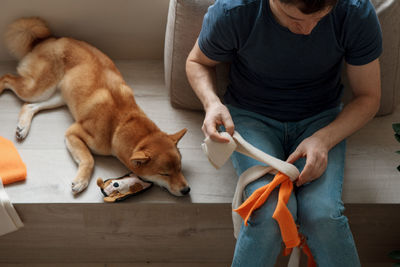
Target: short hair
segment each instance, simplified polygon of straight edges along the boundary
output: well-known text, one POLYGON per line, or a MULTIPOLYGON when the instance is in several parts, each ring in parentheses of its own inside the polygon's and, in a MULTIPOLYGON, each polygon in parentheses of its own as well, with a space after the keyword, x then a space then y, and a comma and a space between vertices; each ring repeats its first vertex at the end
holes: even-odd
POLYGON ((302 13, 306 14, 310 14, 321 11, 328 7, 332 7, 336 5, 336 3, 340 0, 278 0, 282 3, 287 4, 291 4, 297 6, 302 13))

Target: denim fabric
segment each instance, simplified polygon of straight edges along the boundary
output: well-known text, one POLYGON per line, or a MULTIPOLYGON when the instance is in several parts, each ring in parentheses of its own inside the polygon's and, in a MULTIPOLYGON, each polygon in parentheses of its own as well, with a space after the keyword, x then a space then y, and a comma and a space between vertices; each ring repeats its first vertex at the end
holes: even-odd
MULTIPOLYGON (((289 200, 288 207, 296 221, 300 226, 300 232, 305 235, 309 246, 318 266, 328 267, 332 266, 353 267, 360 266, 358 255, 347 218, 342 214, 344 207, 341 197, 345 155, 345 140, 330 150, 328 157, 328 165, 326 170, 320 178, 299 187, 295 187, 289 200)), ((245 140, 272 156, 285 160, 294 151, 301 141, 308 137, 334 120, 340 111, 340 107, 327 110, 315 116, 296 122, 280 122, 266 117, 262 115, 231 106, 228 106, 235 125, 235 130, 239 132, 245 140)), ((249 226, 242 225, 236 245, 232 266, 254 267, 263 266, 273 266, 282 248, 282 240, 278 224, 272 217, 278 199, 278 190, 275 189, 262 207, 254 212, 249 221, 249 226)), ((231 157, 234 166, 238 175, 260 162, 236 152, 231 157)), ((251 195, 256 189, 267 184, 274 178, 271 174, 267 175, 248 185, 244 191, 245 198, 251 195)), ((303 157, 294 164, 301 171, 306 163, 303 157)))

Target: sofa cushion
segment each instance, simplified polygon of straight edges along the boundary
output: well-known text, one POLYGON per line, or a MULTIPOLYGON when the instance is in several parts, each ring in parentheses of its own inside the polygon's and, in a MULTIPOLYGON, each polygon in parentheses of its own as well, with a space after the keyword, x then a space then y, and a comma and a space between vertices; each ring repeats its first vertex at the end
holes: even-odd
MULTIPOLYGON (((202 106, 191 87, 187 79, 185 69, 186 59, 196 40, 200 31, 204 15, 207 11, 208 6, 215 2, 212 0, 171 0, 170 2, 166 33, 164 57, 165 75, 166 86, 170 93, 170 100, 173 107, 196 110, 202 110, 202 106)), ((380 58, 381 63, 382 93, 381 105, 378 115, 384 115, 389 114, 393 111, 395 103, 395 88, 400 87, 400 68, 399 64, 400 58, 400 16, 398 16, 400 9, 400 1, 394 0, 372 0, 378 14, 380 20, 384 38, 383 43, 383 53, 380 58)), ((229 64, 221 64, 217 66, 217 94, 221 97, 226 89, 228 82, 229 64)), ((351 90, 346 89, 344 96, 344 101, 347 102, 351 99, 351 90)), ((349 88, 345 75, 343 75, 343 81, 346 88, 349 88)))
MULTIPOLYGON (((200 32, 204 14, 206 13, 208 7, 214 3, 214 0, 171 0, 170 2, 165 40, 164 63, 165 78, 166 86, 170 93, 171 104, 177 108, 181 108, 197 110, 202 110, 202 106, 191 87, 186 77, 185 66, 186 59, 194 44, 200 32)), ((218 78, 217 83, 218 91, 218 95, 222 96, 228 83, 228 64, 222 64, 217 66, 218 78)))

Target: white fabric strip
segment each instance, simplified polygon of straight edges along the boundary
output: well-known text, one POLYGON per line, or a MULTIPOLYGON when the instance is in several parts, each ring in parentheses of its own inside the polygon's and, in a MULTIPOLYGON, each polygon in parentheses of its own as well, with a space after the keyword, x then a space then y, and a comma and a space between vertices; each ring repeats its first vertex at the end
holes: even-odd
POLYGON ((212 141, 208 136, 204 141, 202 145, 203 150, 214 167, 219 168, 228 160, 230 156, 235 150, 245 155, 253 158, 268 165, 269 166, 287 175, 293 182, 299 176, 299 172, 295 166, 289 163, 273 157, 258 149, 243 139, 238 132, 235 131, 232 137, 227 132, 222 132, 221 135, 229 139, 229 143, 221 143, 212 141))
POLYGON ((11 203, 6 192, 5 192, 3 184, 1 178, 0 179, 0 236, 11 232, 15 231, 24 226, 22 222, 15 209, 11 203))
MULTIPOLYGON (((216 142, 207 137, 202 145, 202 149, 207 156, 211 164, 218 169, 224 165, 234 151, 238 152, 255 159, 263 163, 267 164, 267 166, 259 165, 254 166, 243 172, 238 181, 232 203, 232 210, 237 208, 243 203, 243 194, 244 190, 247 185, 268 173, 276 174, 279 171, 285 174, 293 181, 299 176, 299 171, 294 165, 271 156, 255 147, 243 139, 239 133, 235 131, 232 137, 226 132, 219 133, 224 137, 229 139, 229 143, 224 143, 216 142)), ((234 228, 234 236, 237 238, 242 222, 242 218, 237 213, 232 211, 232 216, 234 228)))

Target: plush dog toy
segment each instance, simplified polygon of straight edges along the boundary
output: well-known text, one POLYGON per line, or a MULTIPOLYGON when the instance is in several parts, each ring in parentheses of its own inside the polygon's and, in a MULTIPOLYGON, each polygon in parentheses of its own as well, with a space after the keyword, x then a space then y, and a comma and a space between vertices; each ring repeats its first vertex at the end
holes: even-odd
POLYGON ((124 200, 129 197, 136 195, 150 188, 154 183, 145 182, 136 175, 132 173, 128 174, 118 178, 113 178, 105 180, 101 178, 97 178, 97 184, 100 188, 104 196, 104 202, 118 202, 124 200))

